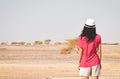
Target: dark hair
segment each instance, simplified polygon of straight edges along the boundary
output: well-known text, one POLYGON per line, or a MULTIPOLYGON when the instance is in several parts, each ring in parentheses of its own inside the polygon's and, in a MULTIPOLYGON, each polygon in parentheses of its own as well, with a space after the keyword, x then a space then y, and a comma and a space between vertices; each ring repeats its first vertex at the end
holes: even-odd
POLYGON ((88 38, 88 42, 92 40, 94 40, 94 39, 96 35, 96 28, 89 28, 85 26, 84 27, 82 31, 81 36, 86 36, 88 38))

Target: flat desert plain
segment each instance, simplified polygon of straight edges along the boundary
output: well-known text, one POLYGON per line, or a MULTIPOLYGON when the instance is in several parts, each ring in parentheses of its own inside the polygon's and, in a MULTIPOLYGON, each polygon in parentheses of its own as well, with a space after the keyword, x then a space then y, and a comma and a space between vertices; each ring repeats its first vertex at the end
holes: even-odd
MULTIPOLYGON (((1 45, 0 48, 0 79, 81 79, 80 75, 79 77, 79 72, 77 68, 78 60, 78 54, 73 52, 70 54, 60 54, 60 49, 65 46, 63 45, 49 45, 31 46, 23 46, 5 45, 1 45)), ((103 55, 102 60, 102 67, 100 79, 120 79, 120 45, 102 45, 102 51, 103 55)))

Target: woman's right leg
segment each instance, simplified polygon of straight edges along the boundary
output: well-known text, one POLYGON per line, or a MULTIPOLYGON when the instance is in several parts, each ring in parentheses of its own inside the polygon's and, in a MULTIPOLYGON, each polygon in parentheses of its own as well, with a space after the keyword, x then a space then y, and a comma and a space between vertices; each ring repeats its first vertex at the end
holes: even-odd
POLYGON ((100 71, 100 65, 95 65, 97 66, 92 66, 92 79, 99 79, 100 71))
POLYGON ((97 76, 93 76, 92 79, 99 79, 99 77, 97 76))
POLYGON ((82 79, 89 79, 89 77, 85 76, 83 76, 82 79))

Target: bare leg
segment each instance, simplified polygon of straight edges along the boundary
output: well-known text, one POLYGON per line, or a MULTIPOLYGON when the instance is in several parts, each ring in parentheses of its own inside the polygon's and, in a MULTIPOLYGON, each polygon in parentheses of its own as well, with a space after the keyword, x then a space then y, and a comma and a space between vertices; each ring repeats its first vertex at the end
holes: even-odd
POLYGON ((99 77, 97 76, 93 76, 92 79, 99 79, 99 77))
POLYGON ((83 76, 82 79, 89 79, 89 77, 85 76, 83 76))

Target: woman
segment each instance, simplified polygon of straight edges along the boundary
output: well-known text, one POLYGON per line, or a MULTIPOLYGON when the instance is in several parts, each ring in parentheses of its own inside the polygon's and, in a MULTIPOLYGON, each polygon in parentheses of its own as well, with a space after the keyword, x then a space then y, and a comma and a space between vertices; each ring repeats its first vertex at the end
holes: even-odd
POLYGON ((77 44, 79 48, 79 62, 78 67, 80 71, 80 76, 82 76, 82 79, 89 79, 89 76, 92 76, 92 79, 98 79, 100 74, 101 64, 101 36, 98 34, 96 34, 96 28, 94 19, 87 19, 87 20, 81 34, 78 39, 77 44))

